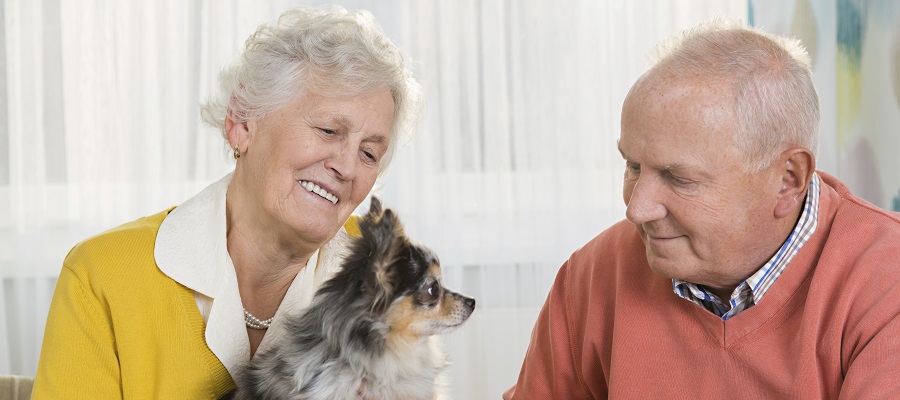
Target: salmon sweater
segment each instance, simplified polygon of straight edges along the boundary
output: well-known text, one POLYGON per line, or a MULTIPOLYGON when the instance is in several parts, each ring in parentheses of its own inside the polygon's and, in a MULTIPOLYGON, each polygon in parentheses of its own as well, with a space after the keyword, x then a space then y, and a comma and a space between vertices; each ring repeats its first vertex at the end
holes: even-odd
POLYGON ((504 399, 788 399, 900 399, 900 215, 880 209, 852 195, 842 183, 820 171, 822 181, 817 230, 758 304, 726 321, 673 293, 672 281, 654 274, 646 262, 644 247, 634 225, 624 220, 608 229, 577 251, 563 264, 536 323, 517 384, 504 394, 504 399))

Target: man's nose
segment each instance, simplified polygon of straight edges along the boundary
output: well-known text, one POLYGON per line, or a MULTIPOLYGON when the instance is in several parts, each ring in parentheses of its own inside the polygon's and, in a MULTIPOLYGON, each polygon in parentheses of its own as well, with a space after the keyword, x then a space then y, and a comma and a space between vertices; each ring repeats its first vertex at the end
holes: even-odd
POLYGON ((657 180, 650 176, 642 175, 630 186, 630 190, 626 186, 626 218, 631 222, 637 225, 657 220, 662 219, 666 216, 667 212, 666 208, 661 201, 662 191, 664 189, 657 180))

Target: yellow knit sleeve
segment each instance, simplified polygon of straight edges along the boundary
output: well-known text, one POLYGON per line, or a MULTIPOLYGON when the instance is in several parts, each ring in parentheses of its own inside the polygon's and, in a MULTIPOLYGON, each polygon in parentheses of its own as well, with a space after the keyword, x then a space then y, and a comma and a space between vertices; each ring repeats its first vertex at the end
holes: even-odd
MULTIPOLYGON (((32 399, 122 399, 121 379, 111 325, 97 298, 67 264, 61 271, 51 303, 32 395, 32 399)), ((70 253, 66 264, 74 257, 70 253)))
POLYGON ((122 225, 76 245, 66 258, 51 304, 33 392, 33 399, 118 399, 122 398, 199 399, 216 399, 235 387, 228 371, 205 343, 205 322, 198 310, 192 291, 164 274, 157 266, 153 254, 158 228, 168 211, 122 225))
POLYGON ((361 236, 361 232, 358 224, 359 216, 355 215, 351 215, 349 219, 345 222, 344 227, 348 234, 352 236, 357 237, 361 236))

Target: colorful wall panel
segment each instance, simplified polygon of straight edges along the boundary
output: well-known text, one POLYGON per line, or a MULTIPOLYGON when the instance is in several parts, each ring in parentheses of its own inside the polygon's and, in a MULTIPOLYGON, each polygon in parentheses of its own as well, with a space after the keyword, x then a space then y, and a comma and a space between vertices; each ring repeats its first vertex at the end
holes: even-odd
POLYGON ((819 151, 819 168, 834 174, 848 185, 853 192, 879 206, 900 211, 900 2, 891 0, 750 0, 749 5, 749 22, 765 30, 801 39, 811 54, 822 110, 821 145, 819 151))

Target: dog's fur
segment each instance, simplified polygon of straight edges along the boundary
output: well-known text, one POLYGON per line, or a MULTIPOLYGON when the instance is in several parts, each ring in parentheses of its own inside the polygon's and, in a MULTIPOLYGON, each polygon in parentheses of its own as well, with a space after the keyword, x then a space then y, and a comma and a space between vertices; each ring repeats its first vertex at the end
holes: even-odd
POLYGON ((465 322, 474 309, 475 301, 446 289, 441 284, 440 267, 437 257, 428 249, 410 241, 392 210, 383 208, 378 198, 372 198, 369 213, 358 220, 362 235, 354 240, 340 270, 318 290, 310 306, 302 315, 289 321, 285 341, 254 357, 244 373, 236 378, 237 390, 231 394, 237 399, 346 399, 417 400, 438 398, 443 391, 439 376, 448 363, 434 342, 432 335, 448 332, 465 322))

